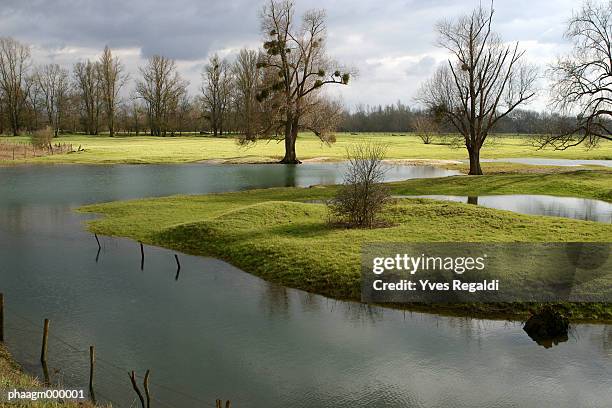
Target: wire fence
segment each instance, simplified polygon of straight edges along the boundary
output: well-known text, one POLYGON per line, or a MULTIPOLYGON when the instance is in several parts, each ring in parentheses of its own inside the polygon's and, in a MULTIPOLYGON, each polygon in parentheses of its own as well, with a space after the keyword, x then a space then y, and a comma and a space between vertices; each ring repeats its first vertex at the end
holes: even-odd
MULTIPOLYGON (((95 355, 95 377, 103 376, 104 381, 116 389, 121 389, 121 395, 134 395, 135 391, 130 383, 129 374, 132 370, 125 367, 104 357, 95 355)), ((47 338, 53 345, 54 353, 61 353, 65 360, 80 361, 83 367, 89 367, 89 345, 76 345, 50 330, 47 338)), ((11 310, 9 315, 5 306, 4 314, 18 319, 23 324, 17 325, 4 323, 4 333, 21 333, 24 337, 29 336, 35 339, 40 339, 43 335, 42 325, 26 317, 11 310)), ((189 400, 189 406, 210 407, 220 407, 220 401, 215 399, 216 403, 212 403, 213 398, 207 400, 180 389, 166 385, 163 379, 154 381, 149 380, 148 383, 155 387, 173 395, 178 399, 189 400)), ((57 379, 52 383, 59 384, 70 382, 74 384, 82 382, 83 378, 75 373, 63 372, 53 372, 57 379)), ((94 385, 93 390, 95 395, 100 397, 114 407, 120 407, 121 405, 106 395, 98 391, 94 385)), ((177 406, 151 394, 150 399, 160 406, 171 408, 177 406)), ((19 351, 32 361, 40 357, 26 347, 20 347, 19 351)), ((139 400, 136 395, 129 407, 137 406, 139 400)), ((135 374, 135 379, 144 380, 144 375, 135 374)), ((225 406, 230 407, 228 400, 225 406)))

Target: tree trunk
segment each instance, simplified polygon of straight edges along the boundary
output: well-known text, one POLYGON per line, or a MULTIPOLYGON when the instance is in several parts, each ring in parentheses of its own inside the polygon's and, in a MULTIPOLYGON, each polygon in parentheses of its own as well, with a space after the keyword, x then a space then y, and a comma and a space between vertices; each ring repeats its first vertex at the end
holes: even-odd
POLYGON ((481 175, 483 174, 480 163, 480 147, 478 146, 467 147, 469 153, 470 165, 469 175, 481 175))
POLYGON ((297 159, 295 148, 297 138, 298 130, 298 123, 297 119, 292 119, 294 120, 288 121, 288 125, 285 130, 285 154, 284 158, 279 163, 286 164, 299 164, 302 162, 297 159))

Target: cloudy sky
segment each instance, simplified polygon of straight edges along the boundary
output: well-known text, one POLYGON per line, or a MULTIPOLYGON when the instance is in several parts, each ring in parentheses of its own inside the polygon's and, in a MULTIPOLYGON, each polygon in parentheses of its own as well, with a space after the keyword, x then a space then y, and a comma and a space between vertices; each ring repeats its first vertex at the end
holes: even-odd
MULTIPOLYGON (((190 92, 196 93, 200 84, 200 72, 208 56, 215 52, 230 58, 243 46, 257 48, 261 43, 258 15, 265 0, 0 0, 0 35, 10 36, 32 45, 34 63, 56 62, 67 67, 80 60, 96 58, 107 43, 121 59, 134 80, 138 75, 137 68, 148 55, 161 54, 176 59, 182 75, 190 81, 190 92)), ((467 12, 479 4, 481 0, 296 0, 298 13, 308 8, 326 8, 328 17, 328 51, 336 60, 358 69, 360 76, 349 85, 333 91, 348 105, 393 103, 398 100, 411 104, 419 86, 447 56, 435 46, 434 24, 442 18, 452 18, 467 12)), ((579 0, 495 0, 495 28, 506 41, 519 41, 527 51, 526 58, 544 67, 558 55, 568 50, 563 35, 567 20, 580 4, 579 0)), ((542 91, 533 108, 544 109, 546 105, 546 92, 542 91)))

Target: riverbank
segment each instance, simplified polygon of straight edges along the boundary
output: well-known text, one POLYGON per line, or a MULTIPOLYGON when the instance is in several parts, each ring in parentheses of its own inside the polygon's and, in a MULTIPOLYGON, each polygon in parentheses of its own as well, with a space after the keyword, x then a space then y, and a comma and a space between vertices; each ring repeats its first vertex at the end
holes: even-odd
MULTIPOLYGON (((216 138, 208 136, 185 136, 167 137, 127 136, 110 138, 106 135, 93 136, 81 135, 62 135, 53 142, 72 144, 76 150, 79 146, 83 151, 35 158, 0 161, 0 165, 35 163, 116 164, 114 163, 135 164, 187 163, 211 160, 227 163, 255 163, 276 162, 282 158, 284 145, 273 141, 261 141, 253 145, 241 146, 232 138, 216 138)), ((394 159, 458 160, 467 160, 466 148, 453 148, 449 144, 437 143, 426 145, 414 134, 397 135, 380 133, 366 133, 360 134, 338 133, 336 143, 329 145, 323 143, 312 134, 301 134, 297 143, 297 151, 299 159, 307 161, 336 161, 346 159, 346 148, 356 143, 369 142, 380 142, 388 145, 387 158, 394 159)), ((531 137, 524 136, 501 135, 490 139, 483 149, 480 157, 489 159, 500 158, 541 158, 606 160, 612 158, 612 142, 602 142, 598 148, 589 150, 579 147, 562 151, 548 150, 539 150, 533 146, 531 137)), ((29 137, 11 137, 1 136, 0 141, 28 143, 29 137)))
MULTIPOLYGON (((180 196, 99 204, 83 207, 81 211, 104 214, 104 218, 91 222, 88 228, 99 234, 125 237, 191 254, 221 258, 246 271, 273 282, 339 299, 359 301, 360 295, 360 281, 359 266, 361 245, 367 242, 531 242, 608 241, 612 233, 612 225, 550 217, 530 216, 464 204, 416 199, 398 200, 385 211, 384 216, 393 227, 365 230, 348 230, 329 226, 326 205, 311 202, 333 197, 335 186, 308 188, 279 188, 197 196, 180 196)), ((549 174, 501 175, 411 180, 389 184, 393 194, 455 194, 460 195, 489 194, 546 194, 612 200, 612 171, 575 171, 571 173, 549 174)), ((518 304, 480 304, 427 306, 427 311, 491 317, 524 318, 532 305, 518 304)), ((612 304, 564 304, 573 320, 612 321, 612 304)), ((601 282, 601 288, 610 287, 611 274, 601 282)))
MULTIPOLYGON (((35 389, 41 387, 41 383, 36 378, 24 373, 16 362, 12 358, 4 344, 0 343, 0 389, 4 390, 15 389, 35 389)), ((12 408, 74 408, 78 407, 85 408, 94 408, 95 406, 88 401, 77 403, 62 403, 37 401, 35 402, 22 402, 0 403, 0 406, 4 406, 12 408)))

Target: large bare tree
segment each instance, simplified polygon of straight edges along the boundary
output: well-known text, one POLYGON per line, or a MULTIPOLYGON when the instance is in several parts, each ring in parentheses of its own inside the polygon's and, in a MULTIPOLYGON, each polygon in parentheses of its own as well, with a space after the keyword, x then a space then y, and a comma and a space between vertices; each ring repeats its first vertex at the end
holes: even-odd
POLYGON ((93 62, 89 61, 76 63, 73 68, 75 80, 75 87, 80 98, 81 114, 85 127, 87 133, 93 135, 97 135, 99 131, 99 119, 102 108, 102 87, 100 75, 99 62, 93 62))
POLYGON ((2 37, 0 40, 0 90, 3 96, 4 108, 9 120, 11 129, 13 135, 18 135, 20 129, 22 117, 26 105, 28 92, 27 87, 28 84, 27 77, 31 62, 30 59, 30 50, 29 46, 23 44, 10 37, 2 37))
POLYGON ((601 3, 586 0, 582 7, 571 19, 565 35, 572 43, 573 47, 571 54, 561 57, 551 69, 552 77, 554 82, 552 88, 553 106, 565 113, 573 113, 577 115, 577 122, 555 127, 539 137, 540 146, 552 146, 558 149, 564 149, 584 143, 589 147, 595 146, 600 140, 612 140, 612 0, 601 3))
POLYGON ((480 163, 480 151, 488 136, 498 121, 506 116, 516 108, 534 97, 535 93, 536 70, 523 62, 524 51, 520 49, 518 43, 511 45, 505 45, 499 35, 492 30, 492 26, 494 11, 480 6, 472 12, 453 21, 443 21, 437 24, 438 44, 450 53, 451 57, 421 89, 419 100, 430 110, 450 123, 459 133, 468 151, 470 163, 469 175, 483 174, 480 163))
POLYGON ((36 74, 37 83, 43 96, 43 102, 47 115, 48 124, 53 130, 54 134, 57 138, 62 118, 62 115, 65 111, 70 86, 69 79, 69 75, 68 71, 57 64, 47 64, 37 69, 36 74))
POLYGON ((209 122, 215 136, 223 133, 227 112, 229 108, 232 89, 232 74, 229 63, 225 59, 221 59, 215 54, 210 57, 209 61, 204 67, 201 75, 203 82, 201 89, 205 115, 209 122))
POLYGON ((168 119, 170 114, 179 101, 180 96, 186 92, 187 82, 182 79, 176 68, 175 61, 159 55, 155 55, 148 59, 146 66, 140 68, 140 72, 143 77, 136 83, 136 94, 145 102, 149 120, 150 130, 152 135, 165 135, 168 129, 168 119))
POLYGON ((294 3, 290 0, 271 0, 261 13, 262 30, 266 38, 264 45, 264 52, 258 66, 268 71, 265 77, 267 84, 258 95, 258 100, 275 99, 270 107, 277 110, 277 114, 268 116, 272 119, 264 136, 283 137, 285 144, 285 154, 280 163, 300 163, 296 154, 296 142, 299 130, 309 130, 325 141, 332 141, 334 126, 339 114, 336 104, 331 104, 319 93, 325 84, 348 84, 350 76, 349 72, 342 72, 328 57, 325 50, 326 35, 325 14, 324 10, 309 10, 303 16, 301 22, 296 23, 294 14, 295 10, 294 3))
POLYGON ((115 114, 118 102, 120 90, 127 80, 127 75, 125 75, 123 66, 117 56, 113 57, 111 49, 106 45, 98 64, 103 104, 110 136, 114 137, 115 118, 115 114))

